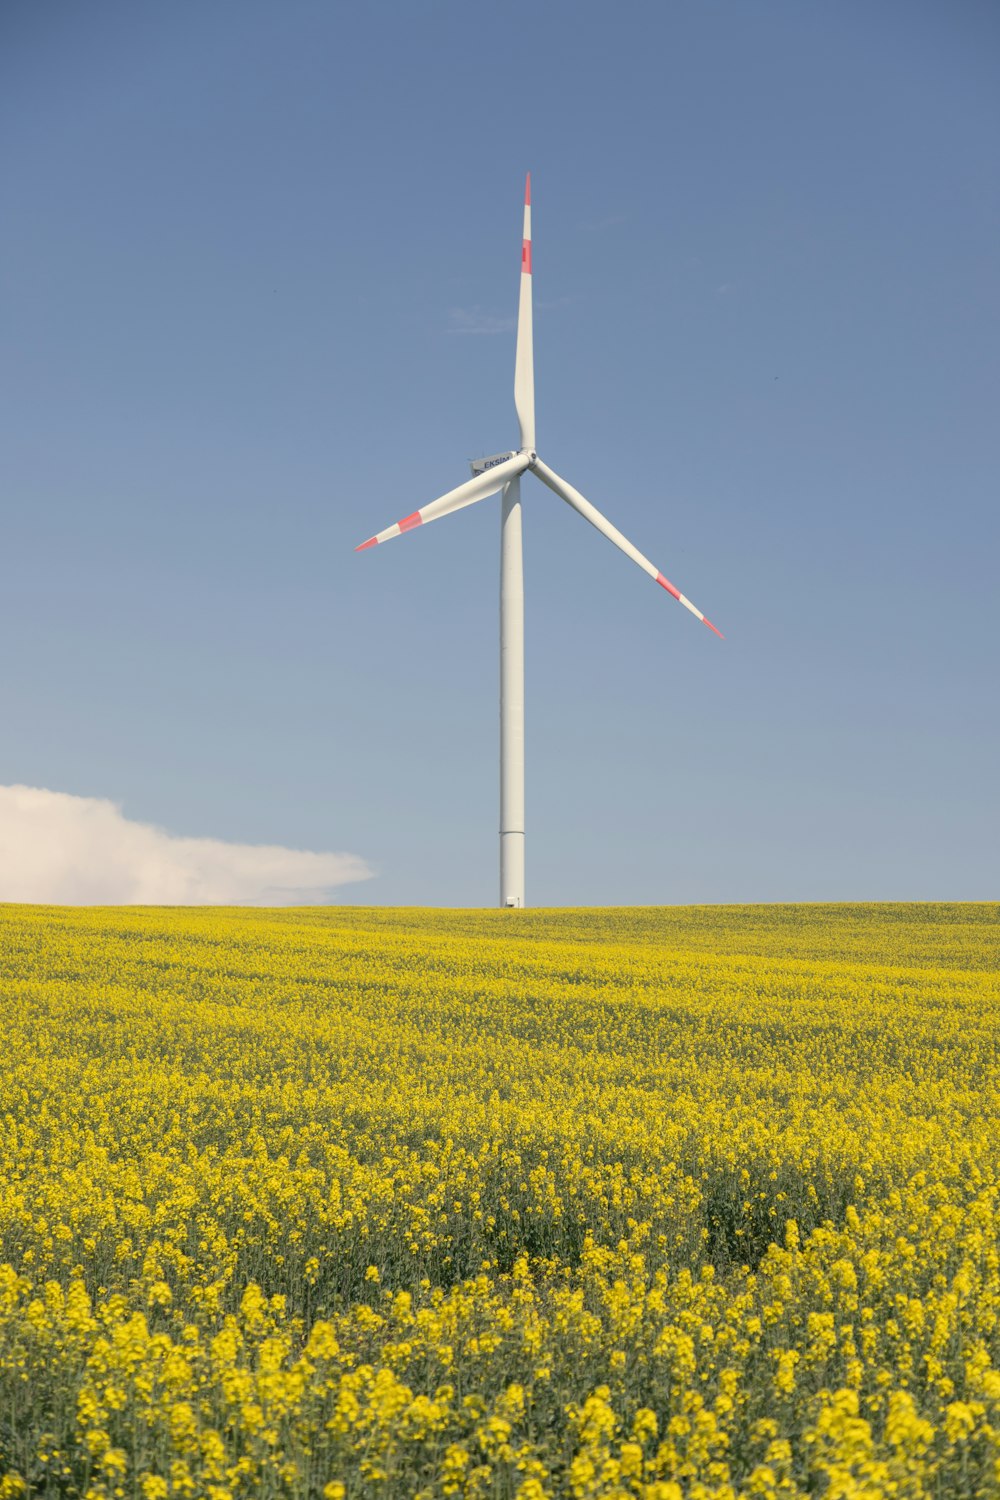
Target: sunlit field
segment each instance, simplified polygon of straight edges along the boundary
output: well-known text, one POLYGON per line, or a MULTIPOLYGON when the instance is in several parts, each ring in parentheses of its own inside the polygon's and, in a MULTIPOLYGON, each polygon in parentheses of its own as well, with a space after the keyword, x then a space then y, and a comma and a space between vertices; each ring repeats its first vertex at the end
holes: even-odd
POLYGON ((1000 1495, 1000 909, 997 905, 701 908, 542 912, 2 908, 0 1123, 0 1496, 179 1497, 594 1497, 963 1497, 1000 1495))

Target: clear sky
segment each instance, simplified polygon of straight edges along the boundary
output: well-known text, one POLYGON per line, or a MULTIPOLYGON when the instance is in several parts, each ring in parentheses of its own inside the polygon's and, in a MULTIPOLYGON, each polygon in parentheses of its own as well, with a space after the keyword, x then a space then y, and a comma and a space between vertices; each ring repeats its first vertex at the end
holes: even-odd
POLYGON ((496 901, 499 500, 491 499, 381 548, 355 555, 354 544, 467 478, 469 458, 517 444, 512 387, 523 174, 532 170, 538 449, 725 631, 721 643, 535 480, 525 479, 529 905, 998 897, 1000 365, 1000 10, 995 3, 753 3, 373 3, 5 3, 0 13, 0 166, 3 210, 0 405, 0 783, 120 804, 121 817, 194 840, 351 853, 375 878, 333 890, 344 901, 488 906, 496 901))

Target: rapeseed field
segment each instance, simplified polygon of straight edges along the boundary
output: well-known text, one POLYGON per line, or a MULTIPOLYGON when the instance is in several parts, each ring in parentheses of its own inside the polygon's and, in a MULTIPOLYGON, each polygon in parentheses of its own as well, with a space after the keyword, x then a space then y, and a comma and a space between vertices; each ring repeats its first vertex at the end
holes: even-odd
POLYGON ((1 908, 3 1055, 0 1091, 0 1495, 150 1500, 254 1497, 731 1500, 746 1498, 1000 1496, 1000 906, 940 905, 522 912, 1 908))

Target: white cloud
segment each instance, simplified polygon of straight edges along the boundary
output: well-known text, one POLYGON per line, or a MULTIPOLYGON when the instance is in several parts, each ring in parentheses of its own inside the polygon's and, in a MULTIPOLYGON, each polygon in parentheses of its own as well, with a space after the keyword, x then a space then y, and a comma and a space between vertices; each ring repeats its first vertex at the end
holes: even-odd
POLYGON ((277 846, 236 844, 209 838, 176 837, 157 827, 128 820, 117 804, 105 800, 17 785, 0 787, 0 901, 52 904, 240 904, 287 905, 323 902, 332 887, 368 878, 373 873, 361 858, 353 854, 300 851, 277 846))
POLYGON ((452 308, 449 313, 450 325, 449 331, 453 333, 479 335, 491 335, 510 332, 514 327, 514 318, 509 316, 500 316, 483 311, 479 306, 471 308, 452 308))

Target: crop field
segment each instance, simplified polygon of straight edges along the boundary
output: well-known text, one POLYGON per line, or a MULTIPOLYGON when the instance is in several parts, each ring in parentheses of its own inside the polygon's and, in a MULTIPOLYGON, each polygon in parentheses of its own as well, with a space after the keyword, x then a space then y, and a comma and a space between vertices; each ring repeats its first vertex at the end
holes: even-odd
POLYGON ((997 905, 748 907, 506 913, 360 909, 254 910, 0 907, 3 1060, 0 1075, 0 1495, 213 1500, 241 1497, 490 1497, 666 1500, 1000 1496, 1000 909, 997 905))

